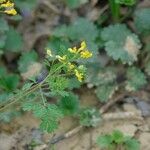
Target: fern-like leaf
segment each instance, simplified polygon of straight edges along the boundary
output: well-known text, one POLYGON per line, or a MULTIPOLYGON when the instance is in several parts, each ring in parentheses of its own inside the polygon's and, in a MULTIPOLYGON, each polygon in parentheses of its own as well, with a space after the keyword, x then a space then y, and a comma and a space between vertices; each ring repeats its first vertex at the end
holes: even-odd
POLYGON ((76 95, 72 94, 68 94, 70 95, 64 97, 58 101, 58 105, 60 109, 61 109, 65 116, 66 115, 71 115, 77 113, 79 109, 79 99, 76 95))

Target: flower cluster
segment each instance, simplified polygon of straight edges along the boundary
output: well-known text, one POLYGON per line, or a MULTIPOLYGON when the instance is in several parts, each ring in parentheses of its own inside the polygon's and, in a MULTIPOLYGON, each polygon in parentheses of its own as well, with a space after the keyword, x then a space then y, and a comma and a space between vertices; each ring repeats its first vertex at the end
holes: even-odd
POLYGON ((85 41, 83 41, 80 46, 79 48, 75 47, 71 48, 68 49, 67 54, 63 55, 64 56, 56 55, 52 55, 52 51, 49 49, 47 49, 47 56, 51 57, 55 57, 58 61, 64 64, 67 68, 68 72, 70 72, 74 74, 80 82, 82 82, 84 78, 85 71, 85 67, 83 65, 77 66, 75 63, 76 60, 80 58, 83 59, 87 59, 91 57, 92 57, 92 53, 87 49, 87 45, 86 45, 85 41), (73 54, 71 58, 68 56, 71 54, 73 54))
POLYGON ((92 53, 87 49, 87 46, 84 40, 81 44, 81 45, 78 49, 77 47, 69 48, 68 51, 75 54, 79 54, 81 58, 85 58, 86 59, 92 57, 92 53))
POLYGON ((10 15, 16 15, 17 13, 15 9, 14 8, 14 3, 13 3, 8 0, 9 1, 5 0, 0 0, 0 8, 4 8, 5 10, 3 12, 10 15))

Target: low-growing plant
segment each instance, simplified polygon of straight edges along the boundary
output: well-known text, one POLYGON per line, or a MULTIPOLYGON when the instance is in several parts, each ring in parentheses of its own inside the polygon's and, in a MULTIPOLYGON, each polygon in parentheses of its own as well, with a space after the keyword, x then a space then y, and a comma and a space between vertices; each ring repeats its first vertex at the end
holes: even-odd
MULTIPOLYGON (((41 123, 40 127, 46 131, 51 132, 58 128, 59 120, 65 115, 73 115, 77 113, 79 109, 79 102, 78 97, 71 93, 69 89, 69 82, 71 82, 71 79, 74 75, 80 83, 83 81, 85 77, 86 67, 83 65, 78 65, 77 62, 82 59, 87 59, 92 57, 92 53, 88 50, 85 42, 83 40, 80 47, 67 48, 69 50, 63 49, 63 48, 59 50, 59 55, 55 55, 50 49, 47 49, 47 53, 45 63, 47 69, 49 70, 47 76, 42 79, 35 78, 32 82, 27 83, 23 86, 21 90, 17 90, 15 95, 8 99, 8 101, 1 105, 1 111, 12 106, 10 105, 18 105, 21 100, 21 105, 24 111, 32 111, 35 116, 41 119, 41 123), (56 104, 48 102, 47 97, 54 97, 58 99, 58 103, 56 104)), ((0 84, 4 89, 13 90, 15 85, 12 87, 10 87, 10 84, 7 84, 7 80, 10 82, 12 78, 15 79, 15 77, 11 76, 6 78, 1 75, 1 82, 5 82, 0 84)), ((15 83, 17 82, 14 79, 13 81, 15 83)), ((4 74, 6 72, 0 71, 4 74)), ((25 61, 26 59, 21 58, 25 61)))
POLYGON ((98 137, 96 142, 98 146, 102 149, 109 150, 138 150, 140 149, 140 145, 139 141, 134 138, 133 137, 124 135, 121 131, 117 130, 114 130, 112 133, 103 135, 98 137))

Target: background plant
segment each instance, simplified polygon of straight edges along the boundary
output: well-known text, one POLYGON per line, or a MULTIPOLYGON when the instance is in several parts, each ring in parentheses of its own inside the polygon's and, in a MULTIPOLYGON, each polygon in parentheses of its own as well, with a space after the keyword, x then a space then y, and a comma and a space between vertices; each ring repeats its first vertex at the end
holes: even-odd
MULTIPOLYGON (((7 111, 2 111, 0 119, 7 122, 18 115, 22 114, 22 109, 28 111, 32 110, 34 115, 42 120, 41 127, 50 132, 58 127, 59 121, 62 117, 70 115, 74 117, 79 117, 79 122, 85 126, 94 126, 100 121, 100 115, 95 108, 81 108, 79 97, 72 93, 73 88, 80 88, 84 83, 92 90, 94 90, 100 102, 105 103, 118 91, 125 91, 134 92, 146 86, 149 80, 150 70, 150 47, 149 42, 145 39, 148 37, 150 29, 150 22, 149 18, 150 10, 149 8, 140 9, 136 8, 136 0, 110 0, 109 3, 111 10, 106 13, 106 20, 97 19, 95 22, 91 21, 85 17, 81 16, 62 25, 56 27, 52 33, 45 46, 48 50, 52 49, 53 51, 48 51, 46 61, 41 60, 43 68, 43 70, 34 77, 29 77, 24 85, 21 80, 23 78, 20 76, 28 71, 32 65, 40 61, 39 55, 36 50, 24 51, 22 34, 17 29, 17 25, 22 19, 22 17, 27 16, 30 11, 36 8, 36 1, 23 0, 25 1, 14 0, 18 13, 15 17, 10 15, 8 20, 4 14, 0 16, 0 56, 3 60, 0 63, 0 105, 2 110, 7 107, 7 111), (79 45, 80 41, 85 41, 87 44, 87 48, 94 55, 88 59, 77 59, 67 66, 60 67, 65 59, 65 55, 71 59, 72 54, 68 53, 68 47, 72 47, 72 45, 79 45), (8 54, 16 55, 17 62, 14 63, 16 67, 12 68, 9 64, 9 61, 5 61, 8 54), (87 64, 87 74, 83 83, 77 80, 82 80, 86 69, 81 66, 87 64), (76 66, 79 72, 68 72, 69 65, 71 67, 76 66), (133 19, 133 27, 126 24, 127 17, 133 19), (134 13, 124 14, 121 12, 122 7, 128 10, 134 13), (55 96, 56 100, 52 101, 46 100, 55 96), (111 16, 111 22, 107 17, 111 16), (65 78, 67 74, 70 78, 65 78), (20 101, 22 108, 19 107, 20 101), (56 56, 52 58, 50 55, 56 56), (54 77, 50 75, 55 74, 54 77), (78 69, 77 64, 80 66, 78 69), (58 67, 62 68, 57 70, 58 67), (54 118, 51 120, 48 118, 54 118), (11 23, 11 21, 16 23, 11 23)), ((64 0, 64 5, 66 4, 72 11, 83 7, 83 5, 89 2, 86 0, 80 0, 76 1, 68 0, 64 0)))
POLYGON ((140 148, 140 143, 136 139, 129 136, 125 136, 122 132, 118 130, 114 130, 111 134, 107 134, 100 136, 97 138, 97 142, 96 142, 99 147, 103 149, 112 150, 120 150, 118 149, 125 150, 136 150, 134 149, 139 150, 140 148))

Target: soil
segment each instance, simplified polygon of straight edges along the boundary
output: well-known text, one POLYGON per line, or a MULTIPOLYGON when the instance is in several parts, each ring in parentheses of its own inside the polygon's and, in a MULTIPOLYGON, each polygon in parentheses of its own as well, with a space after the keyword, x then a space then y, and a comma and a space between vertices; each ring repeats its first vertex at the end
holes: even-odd
MULTIPOLYGON (((60 123, 60 127, 55 133, 51 134, 44 133, 38 129, 40 121, 34 118, 31 113, 25 113, 22 117, 18 117, 9 124, 1 124, 0 143, 0 150, 49 150, 101 150, 97 146, 95 142, 98 136, 103 134, 112 132, 114 129, 118 129, 127 135, 136 137, 140 141, 141 145, 141 150, 150 150, 150 145, 149 147, 150 139, 150 117, 145 117, 129 119, 128 118, 120 119, 114 119, 103 121, 95 128, 84 128, 74 135, 68 138, 58 142, 53 145, 49 145, 49 141, 53 138, 57 137, 71 130, 78 126, 78 121, 74 118, 67 117, 63 119, 60 123)), ((113 106, 111 110, 117 112, 117 113, 122 112, 141 112, 134 104, 128 103, 124 103, 113 106)), ((97 101, 96 97, 90 91, 86 93, 80 93, 81 101, 84 105, 96 105, 97 101)))

